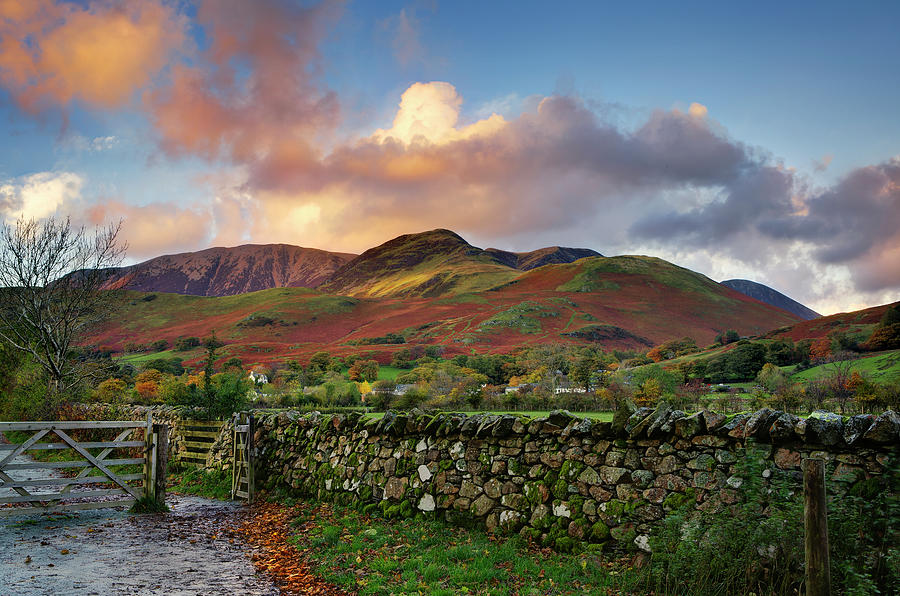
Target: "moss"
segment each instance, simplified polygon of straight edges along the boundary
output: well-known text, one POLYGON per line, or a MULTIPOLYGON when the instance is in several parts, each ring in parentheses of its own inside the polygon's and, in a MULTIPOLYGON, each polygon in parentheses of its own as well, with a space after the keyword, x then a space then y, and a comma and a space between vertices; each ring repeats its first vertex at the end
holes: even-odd
POLYGON ((557 499, 564 500, 568 497, 568 483, 564 479, 560 478, 557 482, 553 484, 552 493, 557 499))
POLYGON ((695 494, 693 489, 689 489, 684 493, 672 492, 663 500, 663 508, 668 511, 679 509, 692 502, 695 500, 695 494))
POLYGON ((485 466, 489 466, 491 463, 491 459, 487 452, 482 452, 479 456, 479 460, 481 464, 485 466))
POLYGON ((453 467, 453 460, 449 459, 444 459, 439 462, 438 467, 439 471, 444 471, 448 470, 453 467))
POLYGON ((625 510, 625 502, 615 499, 613 499, 606 504, 605 513, 609 516, 617 518, 623 514, 625 510))
POLYGON ((563 553, 569 553, 573 551, 575 547, 575 543, 574 539, 568 536, 562 536, 555 539, 554 545, 556 550, 563 553))
POLYGON ((605 541, 609 538, 610 532, 609 528, 603 521, 598 521, 591 526, 589 536, 590 540, 596 542, 601 542, 605 541))
POLYGON ((399 515, 402 517, 411 517, 415 510, 414 509, 412 504, 409 500, 405 500, 400 504, 399 515))
POLYGON ((520 532, 520 536, 527 540, 537 542, 540 538, 541 534, 540 530, 532 527, 524 527, 520 532))

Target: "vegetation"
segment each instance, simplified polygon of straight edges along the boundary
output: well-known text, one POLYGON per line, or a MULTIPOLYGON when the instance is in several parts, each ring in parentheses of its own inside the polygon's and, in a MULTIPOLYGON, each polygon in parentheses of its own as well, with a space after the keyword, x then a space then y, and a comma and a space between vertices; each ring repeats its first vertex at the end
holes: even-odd
MULTIPOLYGON (((764 479, 762 457, 751 449, 738 459, 740 484, 739 501, 732 505, 721 503, 714 509, 699 513, 690 502, 666 517, 660 530, 651 537, 651 563, 646 574, 647 588, 660 594, 786 594, 799 592, 804 579, 803 502, 799 481, 776 469, 769 480, 764 479)), ((895 468, 883 478, 859 479, 847 489, 829 490, 828 514, 833 588, 837 594, 878 594, 897 593, 900 588, 900 472, 895 468)))
POLYGON ((538 550, 518 537, 498 538, 477 530, 467 530, 422 517, 404 520, 386 519, 375 512, 361 513, 349 507, 299 502, 299 514, 293 521, 297 546, 309 553, 311 572, 343 589, 361 594, 412 593, 445 594, 534 594, 601 593, 608 589, 619 589, 635 584, 636 574, 622 561, 615 561, 591 551, 568 555, 538 550))

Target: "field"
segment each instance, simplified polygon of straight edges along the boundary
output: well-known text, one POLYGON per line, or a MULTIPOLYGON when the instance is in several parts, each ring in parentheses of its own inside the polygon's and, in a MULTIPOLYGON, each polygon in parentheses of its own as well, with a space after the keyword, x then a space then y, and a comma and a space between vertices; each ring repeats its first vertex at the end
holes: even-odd
MULTIPOLYGON (((900 381, 900 349, 877 354, 872 356, 867 356, 851 361, 851 371, 857 371, 863 376, 873 382, 880 383, 888 383, 900 381)), ((792 372, 791 378, 798 381, 806 381, 828 376, 833 368, 833 364, 823 364, 798 372, 793 372, 794 367, 782 367, 787 371, 792 372)))

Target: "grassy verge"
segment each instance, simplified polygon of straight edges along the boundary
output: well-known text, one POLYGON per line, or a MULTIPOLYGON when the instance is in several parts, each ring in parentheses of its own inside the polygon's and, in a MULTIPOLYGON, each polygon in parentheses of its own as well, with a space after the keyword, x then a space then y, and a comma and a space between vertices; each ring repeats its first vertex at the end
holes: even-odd
MULTIPOLYGON (((439 412, 449 414, 456 413, 468 415, 492 414, 497 415, 509 414, 531 418, 546 417, 552 412, 548 411, 502 411, 478 410, 480 411, 471 411, 439 412)), ((612 421, 614 414, 613 412, 572 412, 573 416, 608 422, 612 421)), ((384 412, 370 412, 365 416, 376 419, 380 419, 384 416, 384 412)))
POLYGON ((300 502, 299 515, 293 520, 296 546, 308 554, 311 572, 325 581, 357 594, 429 594, 440 595, 463 594, 613 594, 631 590, 639 580, 638 572, 631 570, 627 559, 616 560, 595 552, 565 555, 531 548, 518 537, 498 538, 478 530, 457 528, 440 521, 421 519, 387 520, 346 507, 300 502))

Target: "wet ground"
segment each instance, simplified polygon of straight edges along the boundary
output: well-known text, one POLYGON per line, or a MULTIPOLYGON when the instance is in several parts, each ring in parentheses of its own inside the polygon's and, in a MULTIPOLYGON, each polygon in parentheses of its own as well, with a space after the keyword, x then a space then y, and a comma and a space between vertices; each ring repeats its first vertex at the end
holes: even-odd
POLYGON ((64 515, 50 515, 0 519, 0 595, 97 594, 216 595, 220 594, 275 595, 280 591, 266 578, 256 575, 246 546, 228 531, 243 515, 239 505, 194 497, 169 495, 167 499, 171 512, 167 514, 134 515, 114 510, 85 511, 64 515))

